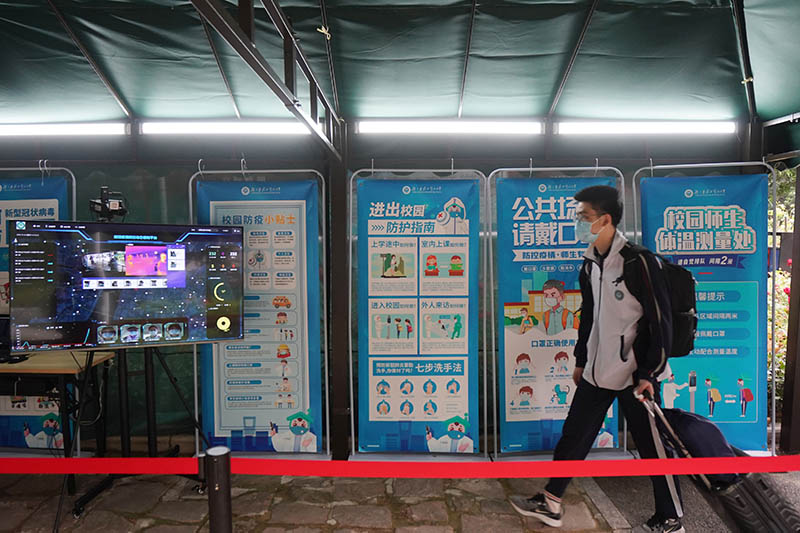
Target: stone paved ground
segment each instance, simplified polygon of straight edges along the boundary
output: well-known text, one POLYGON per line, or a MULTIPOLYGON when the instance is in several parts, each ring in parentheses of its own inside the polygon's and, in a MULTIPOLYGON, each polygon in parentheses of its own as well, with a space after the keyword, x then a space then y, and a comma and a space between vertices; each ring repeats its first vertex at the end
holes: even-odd
MULTIPOLYGON (((533 493, 543 486, 542 480, 489 480, 347 479, 233 476, 234 532, 279 533, 357 532, 438 533, 538 532, 555 531, 533 520, 520 518, 507 502, 507 495, 518 492, 533 493)), ((91 503, 79 520, 71 515, 73 496, 65 499, 61 531, 79 531, 83 533, 119 531, 175 532, 209 532, 206 497, 193 492, 195 482, 174 476, 141 476, 118 480, 111 489, 91 503)), ((62 476, 4 476, 0 477, 0 531, 51 532, 62 476)), ((578 484, 573 484, 565 497, 566 510, 563 530, 572 532, 611 531, 578 484)), ((78 478, 79 495, 102 476, 82 476, 78 478)))

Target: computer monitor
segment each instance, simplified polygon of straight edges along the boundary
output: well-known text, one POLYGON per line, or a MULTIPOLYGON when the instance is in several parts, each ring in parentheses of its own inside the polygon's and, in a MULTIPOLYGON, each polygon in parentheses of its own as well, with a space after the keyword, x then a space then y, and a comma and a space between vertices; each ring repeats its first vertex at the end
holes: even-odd
POLYGON ((13 221, 10 232, 10 342, 12 351, 110 349, 193 343, 242 338, 242 227, 153 225, 39 221, 13 221))

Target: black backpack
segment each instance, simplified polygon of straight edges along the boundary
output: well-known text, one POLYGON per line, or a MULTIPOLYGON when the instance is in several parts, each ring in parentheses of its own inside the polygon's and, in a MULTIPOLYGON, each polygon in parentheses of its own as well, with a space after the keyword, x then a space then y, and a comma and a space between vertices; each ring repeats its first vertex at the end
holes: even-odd
POLYGON ((688 355, 693 349, 698 323, 698 318, 696 308, 696 294, 695 289, 696 281, 690 271, 641 246, 627 243, 632 252, 639 256, 644 271, 645 281, 652 288, 652 279, 650 275, 650 270, 644 255, 649 254, 655 255, 661 262, 672 309, 671 313, 673 330, 671 350, 668 357, 680 357, 688 355))

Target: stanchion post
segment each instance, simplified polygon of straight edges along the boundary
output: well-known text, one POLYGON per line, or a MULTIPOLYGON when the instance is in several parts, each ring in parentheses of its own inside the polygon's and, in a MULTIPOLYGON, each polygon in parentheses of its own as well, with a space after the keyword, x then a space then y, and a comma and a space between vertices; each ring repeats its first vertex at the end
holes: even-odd
POLYGON ((209 508, 209 524, 211 533, 232 533, 231 472, 230 451, 227 447, 219 446, 208 449, 204 456, 198 457, 200 464, 199 469, 204 475, 207 483, 209 508))

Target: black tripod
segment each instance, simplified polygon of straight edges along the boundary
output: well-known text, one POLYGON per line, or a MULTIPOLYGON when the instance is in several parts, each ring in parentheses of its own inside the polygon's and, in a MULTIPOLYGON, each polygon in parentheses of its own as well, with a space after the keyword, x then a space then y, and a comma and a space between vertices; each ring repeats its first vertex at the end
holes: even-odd
MULTIPOLYGON (((153 359, 153 355, 157 356, 173 387, 204 443, 208 448, 208 442, 199 423, 184 396, 177 379, 168 365, 164 356, 158 348, 144 348, 145 401, 146 406, 148 452, 149 458, 158 456, 156 418, 155 379, 153 359)), ((120 430, 122 457, 131 457, 130 419, 129 415, 127 351, 122 349, 117 351, 119 396, 120 400, 120 430)), ((111 487, 115 480, 127 477, 127 475, 112 474, 103 479, 75 501, 72 512, 73 516, 77 518, 84 512, 86 505, 103 492, 111 487)), ((201 494, 205 492, 205 480, 198 476, 184 476, 199 482, 195 489, 201 494)), ((166 452, 166 456, 173 457, 180 453, 177 445, 166 452)))

